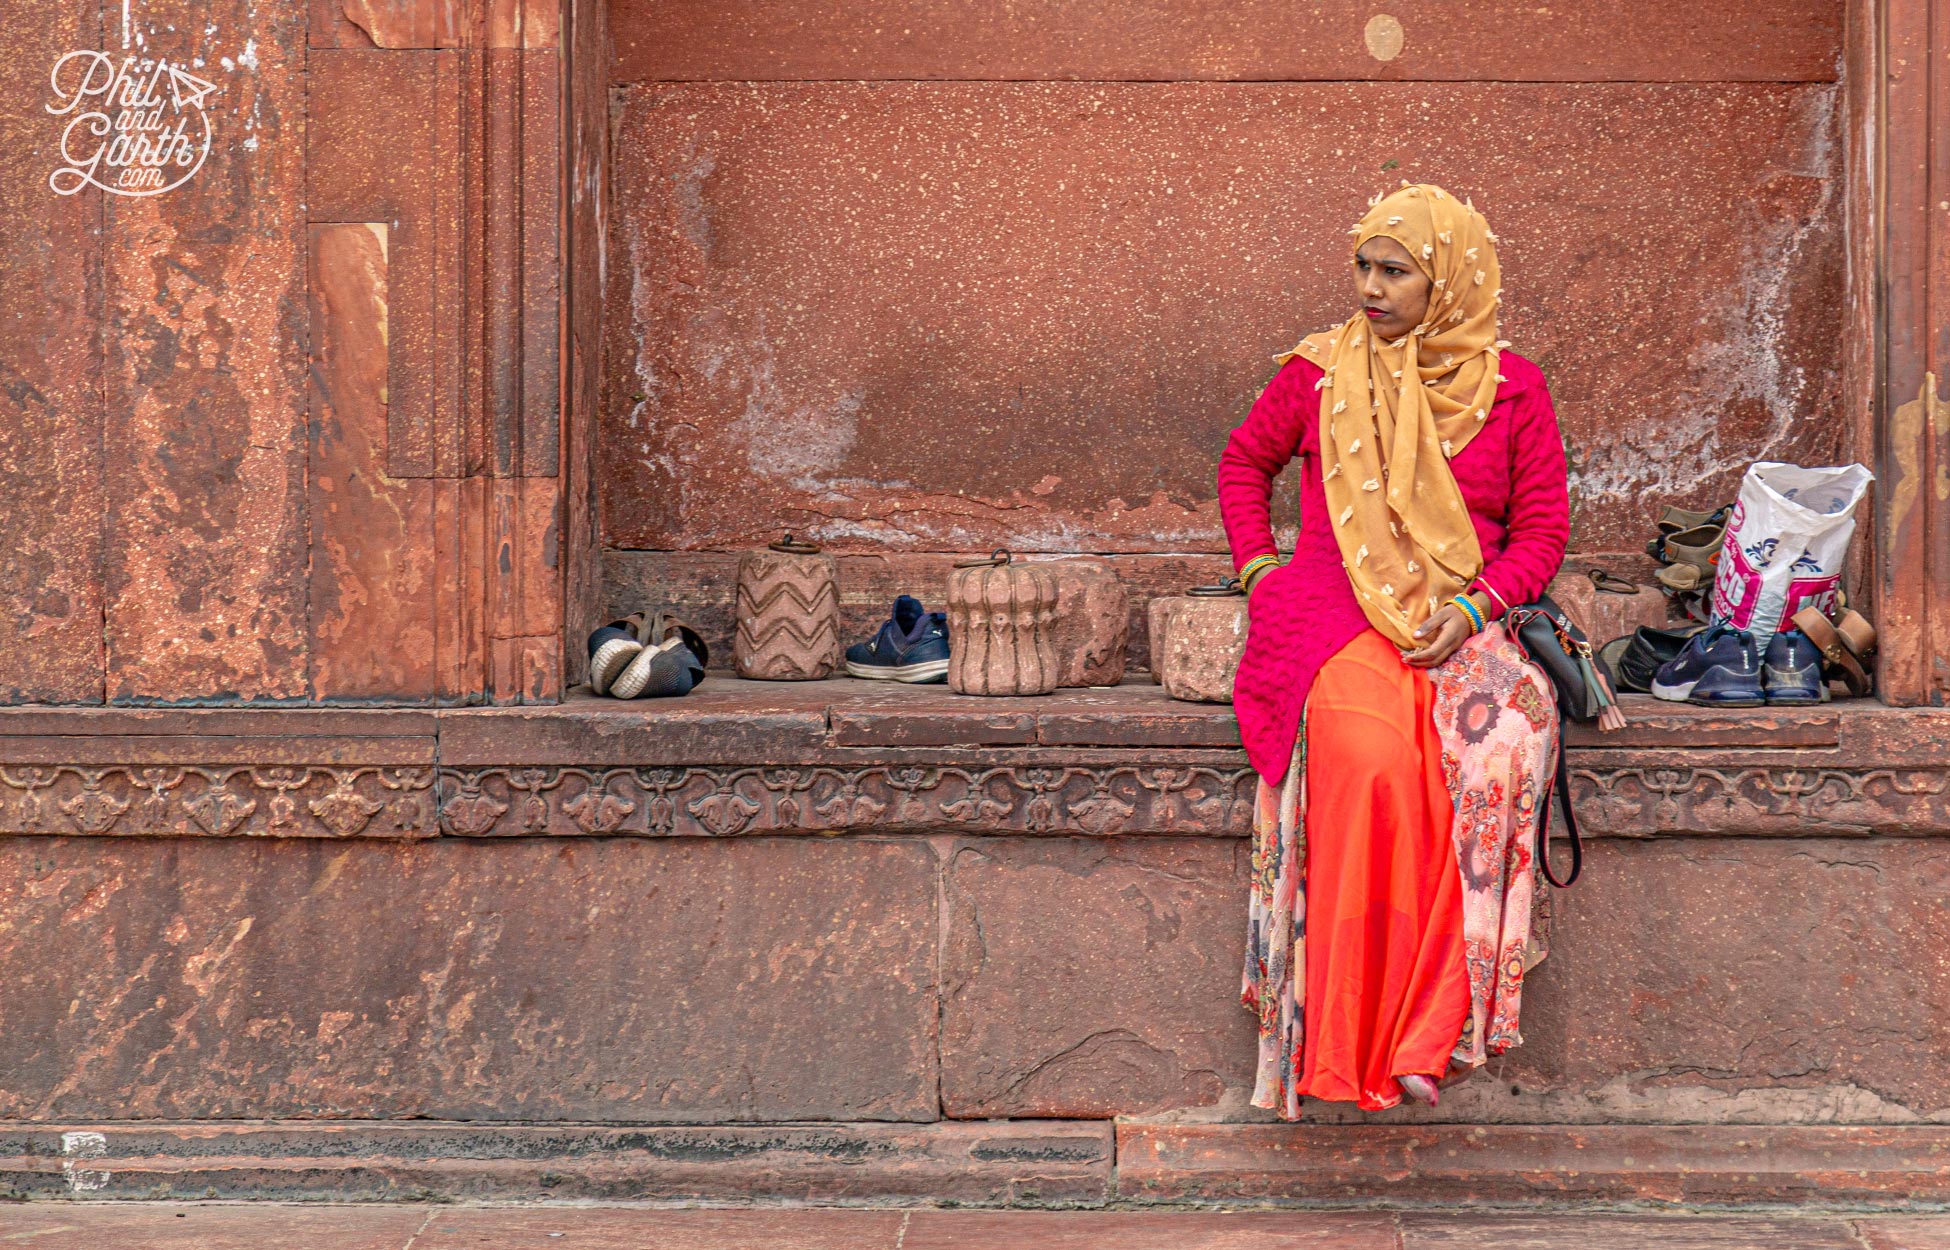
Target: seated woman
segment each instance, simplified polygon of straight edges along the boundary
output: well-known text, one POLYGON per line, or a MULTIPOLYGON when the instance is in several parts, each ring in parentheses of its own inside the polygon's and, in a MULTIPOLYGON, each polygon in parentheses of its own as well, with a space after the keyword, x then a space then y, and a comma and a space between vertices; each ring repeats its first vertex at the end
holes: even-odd
POLYGON ((1519 653, 1499 619, 1508 608, 1540 594, 1561 563, 1569 531, 1565 450, 1541 371, 1497 338, 1500 283, 1494 236, 1480 212, 1434 185, 1406 185, 1374 203, 1352 232, 1357 313, 1276 358, 1283 365, 1231 437, 1218 465, 1219 500, 1235 564, 1249 592, 1250 629, 1234 692, 1242 739, 1259 780, 1243 1001, 1259 1015, 1260 1057, 1252 1103, 1296 1120, 1305 1095, 1382 1110, 1408 1096, 1433 1104, 1438 1086, 1516 1044, 1522 977, 1545 953, 1532 935, 1538 802, 1549 790, 1558 722, 1549 680, 1519 653), (1301 458, 1301 533, 1291 561, 1279 563, 1269 523, 1270 484, 1293 457, 1301 458))

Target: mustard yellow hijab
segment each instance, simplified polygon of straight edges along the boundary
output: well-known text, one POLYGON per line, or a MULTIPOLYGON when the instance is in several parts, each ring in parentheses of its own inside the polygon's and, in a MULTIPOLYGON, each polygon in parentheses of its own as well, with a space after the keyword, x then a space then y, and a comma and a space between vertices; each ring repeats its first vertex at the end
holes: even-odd
POLYGON ((1320 428, 1321 461, 1329 518, 1358 601, 1371 625, 1404 649, 1420 647, 1412 632, 1481 571, 1483 559, 1470 516, 1448 462, 1482 429, 1497 392, 1499 353, 1510 344, 1496 338, 1500 280, 1493 235, 1481 213, 1433 185, 1404 183, 1399 190, 1370 202, 1370 211, 1353 229, 1355 249, 1379 235, 1399 241, 1433 282, 1425 321, 1398 341, 1380 340, 1361 311, 1336 328, 1309 336, 1277 361, 1303 356, 1323 367, 1320 428))

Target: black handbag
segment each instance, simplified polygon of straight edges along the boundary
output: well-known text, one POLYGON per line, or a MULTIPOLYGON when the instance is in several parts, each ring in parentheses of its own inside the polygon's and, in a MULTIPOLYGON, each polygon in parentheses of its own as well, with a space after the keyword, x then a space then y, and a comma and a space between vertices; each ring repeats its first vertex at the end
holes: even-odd
MULTIPOLYGON (((1595 669, 1590 641, 1553 600, 1542 594, 1536 599, 1513 607, 1505 615, 1505 625, 1521 653, 1546 674, 1554 689, 1561 717, 1583 722, 1596 721, 1615 701, 1595 669)), ((1582 846, 1571 797, 1562 730, 1557 735, 1554 791, 1562 811, 1572 851, 1570 873, 1563 881, 1556 878, 1547 856, 1551 793, 1541 797, 1536 837, 1536 856, 1548 881, 1559 888, 1573 884, 1581 872, 1582 846)))

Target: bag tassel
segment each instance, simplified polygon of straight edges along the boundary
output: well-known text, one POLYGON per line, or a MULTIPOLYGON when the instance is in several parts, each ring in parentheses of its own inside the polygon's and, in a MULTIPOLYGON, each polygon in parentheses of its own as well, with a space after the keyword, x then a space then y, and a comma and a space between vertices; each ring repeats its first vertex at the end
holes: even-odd
POLYGON ((1597 722, 1601 732, 1611 732, 1625 727, 1627 722, 1604 675, 1598 672, 1592 661, 1588 647, 1578 649, 1578 664, 1587 690, 1601 710, 1597 722))

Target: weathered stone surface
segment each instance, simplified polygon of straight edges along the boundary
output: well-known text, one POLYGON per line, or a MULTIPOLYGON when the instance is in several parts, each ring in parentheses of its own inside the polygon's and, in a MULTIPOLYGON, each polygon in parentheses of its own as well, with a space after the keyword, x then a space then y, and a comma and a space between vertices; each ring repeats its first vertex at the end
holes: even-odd
POLYGON ((1239 595, 1219 596, 1181 596, 1167 600, 1158 617, 1163 629, 1163 641, 1154 658, 1162 685, 1172 698, 1190 702, 1232 703, 1234 678, 1245 648, 1249 613, 1247 596, 1239 595))
MULTIPOLYGON (((1593 842, 1579 886, 1556 894, 1552 952, 1525 987, 1522 1045, 1443 1097, 1438 1109, 1400 1108, 1387 1119, 1506 1123, 1699 1122, 1749 1123, 1950 1121, 1931 1058, 1949 1043, 1950 973, 1914 955, 1950 940, 1950 921, 1939 904, 1950 874, 1928 842, 1715 841, 1696 843, 1593 842)), ((1229 857, 1247 854, 1246 842, 1113 841, 965 844, 952 859, 943 1027, 943 1103, 951 1115, 1122 1115, 1193 1106, 1230 1119, 1272 1118, 1247 1106, 1255 1027, 1236 999, 1246 896, 1229 857), (1102 925, 1101 939, 1076 929, 1102 925)), ((1308 1104, 1312 1122, 1370 1122, 1345 1104, 1308 1104)))
POLYGON ((1521 1246, 1528 1250, 1587 1250, 1594 1246, 1630 1246, 1647 1250, 1723 1250, 1737 1246, 1766 1247, 1770 1250, 1862 1250, 1847 1222, 1790 1217, 1622 1215, 1593 1216, 1562 1214, 1502 1215, 1461 1212, 1428 1213, 1404 1212, 1399 1216, 1402 1250, 1437 1250, 1466 1247, 1521 1246))
POLYGON ((605 1127, 435 1123, 355 1124, 301 1121, 173 1125, 97 1123, 0 1127, 0 1181, 11 1195, 66 1196, 77 1151, 64 1148, 64 1132, 99 1133, 101 1142, 87 1144, 86 1166, 104 1185, 91 1193, 104 1198, 252 1198, 609 1200, 864 1202, 928 1200, 991 1204, 1100 1204, 1107 1198, 1113 1164, 1110 1124, 1022 1120, 981 1123, 655 1126, 605 1127))
MULTIPOLYGON (((0 258, 0 438, 0 464, 5 466, 9 506, 0 511, 0 702, 100 702, 103 697, 102 593, 103 489, 100 455, 104 416, 101 386, 103 260, 98 232, 104 194, 91 188, 63 197, 49 187, 49 174, 61 167, 61 136, 76 116, 50 116, 50 71, 58 59, 74 49, 96 47, 101 20, 100 6, 68 0, 8 0, 0 5, 0 23, 8 32, 8 54, 0 66, 0 258)), ((74 152, 88 152, 86 122, 78 122, 74 152)))
MULTIPOLYGON (((824 703, 745 702, 722 688, 730 682, 713 675, 684 699, 658 701, 677 705, 647 714, 641 703, 584 697, 557 709, 484 711, 443 722, 442 759, 457 766, 550 764, 593 766, 640 764, 787 762, 825 743, 828 731, 824 703)), ((799 683, 740 683, 745 689, 798 690, 799 683)))
POLYGON ((1149 648, 1148 665, 1153 682, 1162 685, 1163 679, 1161 659, 1172 600, 1178 597, 1176 591, 1183 588, 1174 588, 1174 593, 1155 596, 1146 606, 1147 642, 1149 648))
POLYGON ((916 1211, 906 1228, 899 1250, 979 1250, 1018 1246, 1046 1250, 1242 1250, 1400 1250, 1392 1216, 1365 1212, 1032 1212, 916 1211))
POLYGON ((903 1227, 912 1213, 890 1210, 787 1209, 580 1209, 570 1212, 558 1207, 543 1210, 459 1209, 431 1219, 413 1250, 499 1250, 504 1246, 547 1245, 549 1238, 559 1238, 581 1250, 768 1250, 777 1246, 798 1250, 901 1250, 903 1227))
POLYGON ((1631 634, 1641 625, 1667 629, 1678 623, 1671 620, 1670 601, 1649 574, 1636 579, 1641 588, 1634 594, 1622 594, 1598 590, 1585 571, 1586 563, 1578 560, 1578 569, 1560 574, 1549 584, 1548 593, 1581 629, 1595 649, 1615 638, 1631 634))
POLYGON ((1240 840, 1065 840, 1035 843, 963 842, 954 849, 947 872, 948 926, 943 967, 942 1102, 949 1116, 1108 1116, 1243 1103, 1250 1092, 1256 1034, 1238 999, 1248 845, 1240 840))
POLYGON ((455 477, 480 468, 478 417, 466 410, 464 394, 470 368, 479 369, 466 345, 465 235, 479 236, 478 217, 465 211, 463 117, 471 61, 456 53, 361 53, 315 50, 309 54, 310 123, 307 133, 307 190, 309 214, 314 222, 389 222, 384 467, 392 477, 455 477))
MULTIPOLYGON (((1949 863, 1926 842, 1812 840, 1792 842, 1604 843, 1592 846, 1579 888, 1558 894, 1551 956, 1532 977, 1523 1023, 1526 1043, 1497 1074, 1506 1082, 1466 1088, 1479 1097, 1527 1101, 1543 1116, 1578 1107, 1577 1118, 1633 1117, 1662 1104, 1669 1119, 1890 1121, 1919 1116, 1950 1119, 1950 1101, 1933 1060, 1950 1042, 1950 965, 1915 956, 1950 942, 1949 863), (1578 1098, 1542 1093, 1582 1087, 1578 1098)), ((1474 1100, 1458 1088, 1459 1111, 1474 1100)))
POLYGON ((785 1119, 924 1120, 935 1116, 935 859, 924 843, 857 840, 644 841, 461 843, 19 838, 0 841, 0 945, 16 974, 0 1008, 9 1075, 0 1115, 17 1118, 427 1117, 484 1120, 760 1121, 785 1119))
POLYGON ((45 1250, 96 1250, 102 1246, 144 1250, 252 1250, 301 1245, 317 1250, 397 1250, 413 1242, 414 1235, 427 1220, 428 1211, 421 1207, 316 1206, 305 1208, 263 1206, 249 1207, 196 1203, 182 1205, 48 1203, 0 1208, 0 1240, 30 1244, 45 1250))
POLYGON ((344 1206, 314 1201, 302 1204, 39 1203, 0 1210, 0 1235, 58 1250, 89 1250, 102 1244, 144 1250, 523 1250, 559 1239, 578 1250, 1011 1250, 1244 1250, 1422 1250, 1429 1247, 1503 1245, 1529 1250, 1585 1250, 1589 1247, 1644 1246, 1652 1250, 1941 1250, 1947 1217, 1845 1214, 1619 1213, 1585 1209, 1532 1214, 1476 1212, 1466 1209, 1400 1211, 1280 1210, 963 1210, 740 1206, 711 1208, 549 1203, 544 1206, 344 1206))
MULTIPOLYGON (((1566 722, 1566 743, 1595 752, 1630 751, 1641 754, 1663 748, 1672 762, 1708 763, 1705 749, 1734 747, 1767 748, 1790 753, 1838 746, 1843 718, 1842 704, 1796 708, 1717 709, 1659 700, 1644 694, 1624 694, 1618 703, 1628 722, 1623 729, 1606 732, 1592 723, 1566 722)), ((1884 755, 1853 756, 1863 762, 1884 762, 1884 755)), ((1869 709, 1867 703, 1848 706, 1851 714, 1869 709)), ((1602 754, 1593 754, 1593 761, 1607 758, 1602 754)))
POLYGON ((562 38, 568 78, 565 121, 568 136, 564 258, 564 356, 566 413, 562 432, 564 517, 560 534, 564 559, 567 684, 586 682, 587 652, 577 644, 602 622, 602 545, 596 488, 604 298, 602 278, 608 225, 609 133, 608 71, 610 58, 607 0, 566 0, 562 38))
POLYGON ((436 483, 422 479, 397 479, 388 475, 389 226, 381 222, 312 226, 309 246, 311 324, 309 510, 312 555, 308 601, 310 692, 317 699, 426 701, 439 689, 434 528, 436 483))
POLYGON ((1866 1219, 1858 1221, 1855 1227, 1867 1250, 1950 1250, 1950 1216, 1928 1216, 1866 1219))
POLYGON ((337 36, 344 45, 395 49, 453 47, 465 42, 471 25, 469 9, 483 7, 465 5, 459 0, 312 0, 314 19, 323 32, 337 36), (354 30, 341 35, 341 24, 352 26, 354 30))
POLYGON ((166 195, 110 198, 103 208, 108 326, 102 382, 107 414, 106 619, 107 695, 115 701, 294 700, 306 697, 305 229, 304 200, 305 13, 296 5, 261 6, 245 0, 152 0, 131 13, 145 53, 198 62, 224 86, 204 104, 215 136, 211 155, 192 179, 166 195))
POLYGON ((152 736, 361 737, 431 736, 437 732, 439 718, 432 711, 407 709, 287 708, 172 708, 148 707, 84 708, 0 707, 0 738, 11 736, 152 736))
POLYGON ((466 4, 459 0, 309 0, 312 48, 415 49, 477 47, 547 49, 555 46, 560 36, 563 0, 495 0, 491 3, 466 4))
POLYGON ((1466 0, 1443 9, 1440 20, 1397 9, 1404 35, 1394 56, 1366 30, 1375 9, 1343 0, 1299 9, 1263 0, 1242 3, 1105 0, 1021 10, 990 0, 942 9, 919 0, 819 0, 815 3, 617 0, 612 21, 619 83, 648 79, 1073 79, 1420 80, 1465 79, 1536 81, 1833 80, 1841 53, 1841 8, 1830 0, 1798 0, 1780 7, 1746 3, 1704 13, 1669 0, 1635 9, 1630 23, 1619 23, 1614 10, 1589 0, 1537 10, 1466 0))
MULTIPOLYGON (((761 683, 714 676, 689 697, 663 708, 582 696, 559 708, 445 710, 0 708, 0 809, 19 823, 35 810, 52 820, 41 832, 90 832, 56 813, 72 802, 110 813, 128 803, 127 819, 89 818, 116 831, 313 836, 304 805, 329 798, 347 775, 359 791, 392 785, 396 767, 439 763, 447 832, 477 835, 604 832, 705 834, 846 828, 862 822, 1003 832, 1244 834, 1251 785, 1230 707, 1179 702, 1146 682, 1024 699, 966 699, 939 687, 839 679, 816 683, 761 683), (206 785, 228 793, 210 800, 240 817, 184 822, 178 799, 203 800, 206 785), (581 803, 590 791, 605 816, 581 803), (174 815, 151 820, 155 802, 174 815)), ((1940 761, 1947 712, 1882 708, 1870 703, 1728 712, 1627 697, 1629 729, 1605 736, 1574 726, 1570 758, 1573 788, 1588 837, 1940 835, 1950 828, 1950 773, 1940 761)), ((365 836, 423 836, 432 818, 421 812, 397 827, 375 818, 365 836)))
POLYGON ((1129 594, 1110 570, 1097 561, 1058 561, 1049 566, 1057 582, 1056 635, 1060 687, 1109 686, 1119 684, 1125 671, 1130 623, 1129 594))
MULTIPOLYGON (((1119 744, 1174 747, 1239 748, 1239 733, 1236 719, 1223 707, 1180 713, 1182 705, 1174 703, 1159 708, 1133 699, 1116 709, 1080 709, 1074 712, 1054 711, 1038 717, 1038 738, 1044 745, 1107 746, 1119 744)), ((1148 688, 1132 683, 1139 691, 1148 688)))
MULTIPOLYGON (((1574 890, 1555 892, 1551 954, 1529 977, 1523 1003, 1523 1044, 1470 1082, 1446 1090, 1438 1110, 1401 1113, 1419 1119, 1509 1122, 1902 1123, 1919 1117, 1950 1122, 1950 1105, 1932 1059, 1949 1043, 1950 969, 1915 952, 1939 949, 1950 936, 1950 917, 1941 906, 1950 870, 1927 841, 1803 841, 1587 842, 1585 872, 1574 890)), ((1310 1117, 1353 1121, 1361 1117, 1337 1105, 1310 1104, 1310 1117)))
POLYGON ((836 710, 830 716, 832 742, 841 746, 947 746, 1026 745, 1038 742, 1037 718, 1033 713, 1012 711, 970 716, 965 710, 926 705, 917 709, 836 710))
POLYGON ((605 503, 608 545, 657 549, 741 548, 788 527, 838 550, 1223 551, 1212 473, 1223 439, 1273 372, 1271 354, 1350 311, 1343 232, 1381 183, 1379 153, 1400 164, 1385 176, 1433 180, 1475 196, 1501 235, 1509 314, 1504 333, 1549 376, 1572 459, 1577 551, 1632 551, 1645 541, 1646 498, 1688 504, 1726 496, 1749 461, 1764 457, 1823 464, 1842 449, 1833 313, 1843 297, 1839 93, 1833 86, 1618 84, 779 83, 634 85, 617 92, 614 255, 609 298, 605 503), (1461 118, 1472 140, 1456 149, 1435 142, 1426 117, 1461 118), (1648 256, 1662 257, 1656 285, 1628 276, 1648 256), (1603 305, 1618 311, 1593 341, 1587 311, 1603 305), (1598 192, 1568 205, 1566 186, 1598 192))
MULTIPOLYGON (((1683 1205, 1755 1202, 1853 1202, 1894 1207, 1938 1203, 1950 1192, 1950 1130, 1940 1126, 1857 1127, 1802 1125, 1778 1128, 1685 1125, 1558 1127, 1447 1125, 1156 1125, 1118 1124, 1118 1197, 1139 1200, 1268 1200, 1540 1203, 1591 1200, 1683 1205)), ((1615 1244, 1661 1244, 1624 1239, 1615 1244)))
MULTIPOLYGON (((551 51, 490 50, 351 51, 320 49, 311 55, 314 119, 308 134, 307 186, 314 221, 388 223, 383 403, 359 402, 362 387, 328 405, 340 429, 321 423, 315 457, 350 459, 364 471, 319 475, 313 501, 341 531, 315 520, 315 547, 324 552, 313 604, 335 628, 345 603, 379 619, 392 616, 365 601, 399 594, 396 573, 424 568, 431 587, 397 616, 424 620, 432 638, 419 648, 416 672, 362 673, 357 648, 329 634, 317 669, 319 697, 374 697, 445 701, 552 702, 563 677, 563 487, 558 481, 560 406, 557 142, 559 61, 551 51)), ((411 44, 411 21, 439 19, 432 6, 395 6, 400 38, 411 44)), ((515 5, 496 7, 463 41, 476 48, 515 5)), ((586 478, 572 475, 572 494, 587 507, 586 478)))

